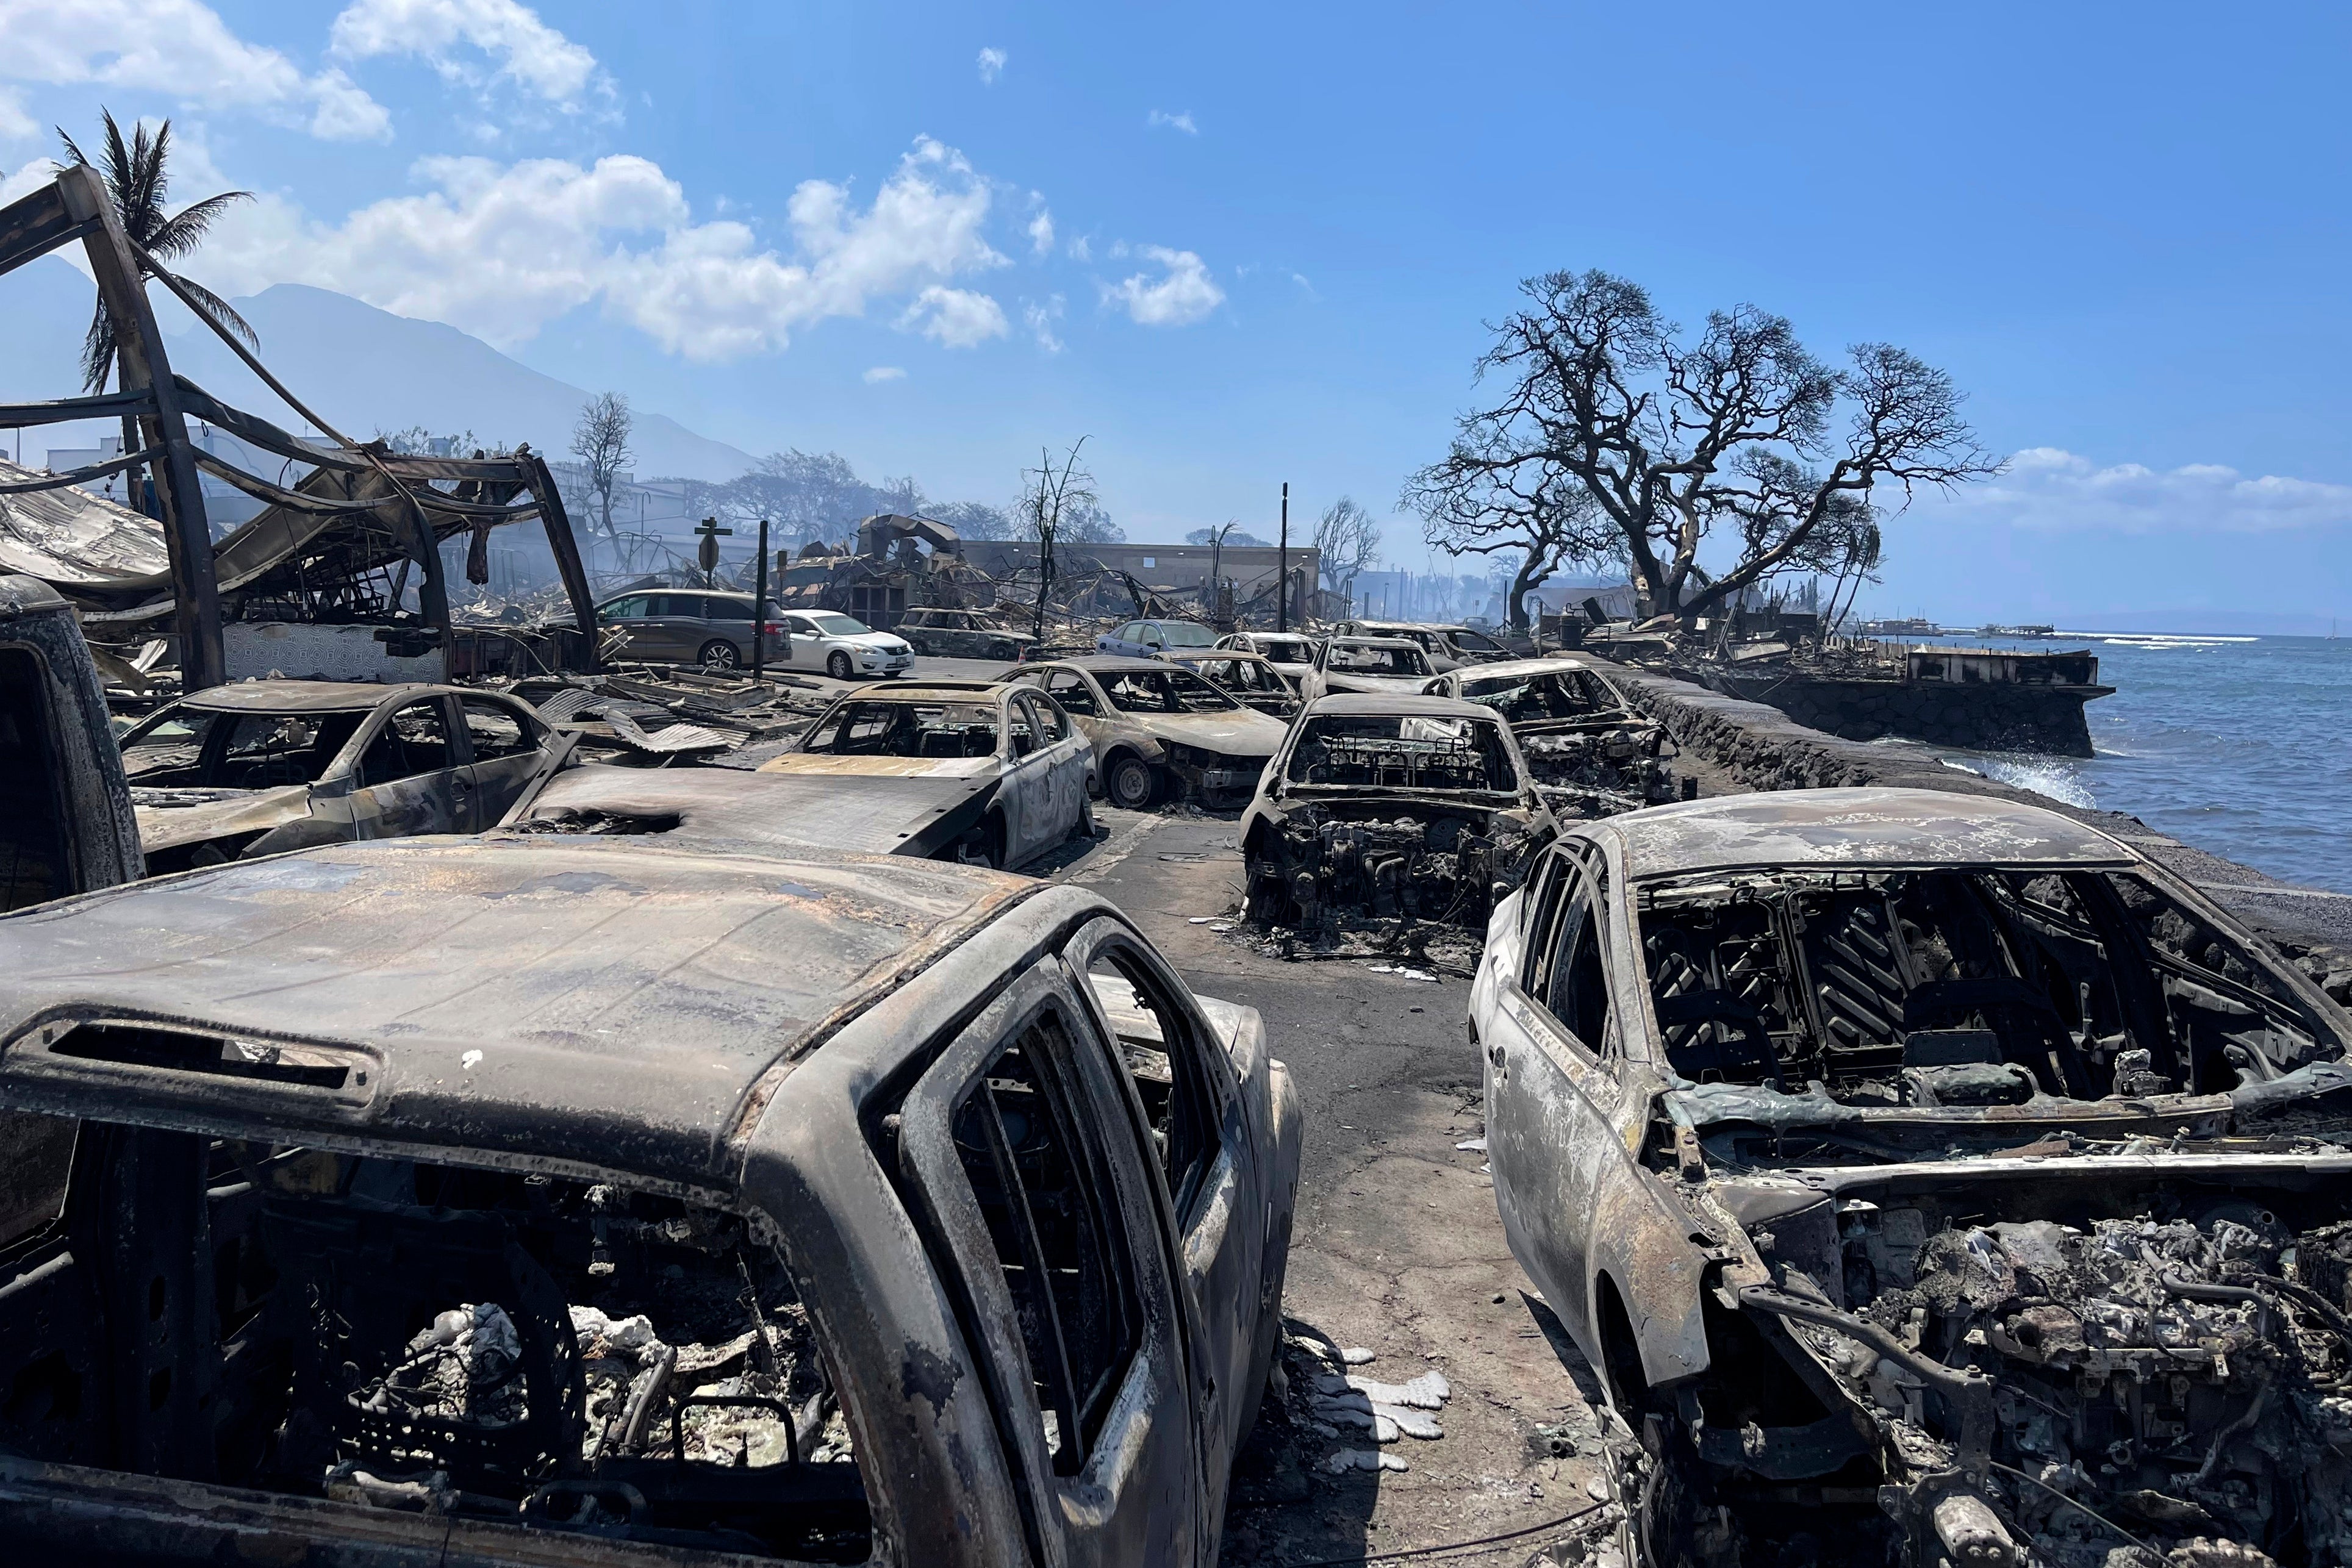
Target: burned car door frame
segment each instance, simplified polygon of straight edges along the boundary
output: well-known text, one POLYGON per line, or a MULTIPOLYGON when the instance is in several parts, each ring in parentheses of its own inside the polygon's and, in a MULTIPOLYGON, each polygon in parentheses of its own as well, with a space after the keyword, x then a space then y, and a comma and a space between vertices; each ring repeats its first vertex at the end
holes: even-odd
POLYGON ((386 705, 372 715, 343 751, 349 766, 340 763, 328 775, 338 783, 348 780, 341 814, 352 838, 370 839, 475 831, 472 795, 457 737, 463 727, 446 693, 431 692, 386 705), (420 709, 428 710, 440 729, 442 754, 435 766, 431 757, 412 755, 412 748, 431 744, 402 734, 396 726, 420 709))
MULTIPOLYGON (((1158 1084, 1160 1069, 1149 1056, 1165 1057, 1166 1098, 1140 1108, 1154 1142, 1161 1146, 1161 1186, 1186 1283, 1194 1405, 1206 1437, 1205 1456, 1234 1455, 1254 1420, 1279 1328, 1279 1299, 1288 1230, 1275 1234, 1268 1176, 1259 1161, 1267 1130, 1255 1125, 1232 1062, 1192 997, 1157 954, 1122 923, 1106 917, 1091 920, 1070 937, 1062 953, 1073 987, 1090 1003, 1102 1033, 1127 1057, 1131 1085, 1158 1084), (1161 1037, 1159 1049, 1121 1033, 1099 979, 1122 979, 1161 1037), (1103 965, 1117 971, 1114 977, 1097 976, 1103 965)), ((1207 1466, 1209 1522, 1220 1519, 1231 1467, 1207 1466)))
POLYGON ((1628 1292, 1629 1261, 1616 1248, 1637 1232, 1610 1209, 1646 1197, 1635 1160, 1650 1116, 1646 1099, 1623 1082, 1625 1013, 1618 999, 1619 979, 1631 938, 1619 921, 1607 855, 1600 845, 1571 838, 1551 848, 1512 915, 1515 937, 1507 961, 1496 964, 1497 995, 1481 1046, 1486 1059, 1490 1155, 1506 1235, 1597 1367, 1603 1364, 1610 1312, 1622 1318, 1648 1301, 1628 1292))
POLYGON ((1110 1568, 1159 1555, 1181 1563, 1198 1556, 1200 1445, 1163 1205, 1144 1152, 1132 1095, 1063 967, 1043 957, 1020 973, 919 1078, 898 1112, 898 1160, 934 1246, 941 1249, 966 1330, 985 1347, 981 1368, 998 1411, 1000 1433, 1024 1480, 1033 1529, 1056 1534, 1071 1568, 1110 1568), (1050 1176, 1057 1152, 1064 1192, 1050 1208, 1030 1201, 1029 1183, 1050 1176), (993 1218, 983 1208, 982 1182, 997 1200, 993 1218), (1060 1221, 1042 1235, 1040 1214, 1060 1221))

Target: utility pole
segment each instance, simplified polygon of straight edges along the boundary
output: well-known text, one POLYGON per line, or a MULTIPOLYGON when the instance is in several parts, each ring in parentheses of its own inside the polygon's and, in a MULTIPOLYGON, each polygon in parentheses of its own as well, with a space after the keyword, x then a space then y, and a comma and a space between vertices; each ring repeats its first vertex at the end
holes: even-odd
POLYGON ((758 558, 755 577, 755 601, 753 609, 752 676, 755 681, 764 681, 765 643, 768 632, 769 519, 761 517, 758 528, 758 558))
POLYGON ((1287 561, 1287 515, 1288 486, 1285 481, 1282 486, 1278 556, 1277 631, 1286 632, 1288 629, 1288 602, 1290 589, 1287 561))

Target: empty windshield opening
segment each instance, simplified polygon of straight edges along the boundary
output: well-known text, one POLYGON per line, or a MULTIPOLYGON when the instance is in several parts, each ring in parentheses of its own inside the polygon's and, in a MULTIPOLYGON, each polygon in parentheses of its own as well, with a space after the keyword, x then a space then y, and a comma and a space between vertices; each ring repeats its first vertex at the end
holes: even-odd
POLYGON ((1416 646, 1386 647, 1340 643, 1333 645, 1327 657, 1327 668, 1334 672, 1379 677, 1428 676, 1433 673, 1423 653, 1416 646))
POLYGON ((366 717, 362 712, 268 713, 226 712, 177 706, 163 711, 127 735, 121 747, 126 776, 131 785, 153 788, 192 787, 255 789, 318 782, 366 717))
POLYGON ((1123 671, 1102 677, 1104 691, 1112 706, 1131 713, 1226 712, 1240 706, 1190 671, 1171 669, 1164 671, 1123 671))
POLYGON ((2245 946, 2210 928, 2148 880, 2126 872, 1932 870, 1878 872, 1765 872, 1650 886, 1640 894, 1643 948, 1668 1065, 1685 1080, 1771 1086, 1795 1094, 1817 1081, 1845 1103, 1923 1106, 2022 1104, 2040 1095, 2080 1100, 2228 1091, 2338 1051, 2296 995, 2245 946))
POLYGON ((1584 717, 1599 713, 1619 711, 1622 706, 1599 681, 1586 671, 1570 669, 1528 676, 1481 679, 1462 684, 1463 698, 1494 709, 1511 724, 1521 724, 1584 717))
POLYGON ((1520 783, 1499 725, 1468 716, 1325 715, 1308 718, 1292 751, 1286 778, 1293 783, 1319 786, 1393 788, 1418 790, 1514 791, 1520 783))
POLYGON ((820 721, 802 747, 804 752, 836 755, 943 758, 971 758, 993 756, 998 746, 998 715, 993 704, 846 701, 820 721))

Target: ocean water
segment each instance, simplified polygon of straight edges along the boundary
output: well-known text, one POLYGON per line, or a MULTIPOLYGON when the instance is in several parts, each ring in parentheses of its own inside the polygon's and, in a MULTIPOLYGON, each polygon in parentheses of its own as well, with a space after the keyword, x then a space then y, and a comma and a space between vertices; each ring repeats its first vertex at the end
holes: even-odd
POLYGON ((2128 813, 2170 836, 2292 882, 2352 894, 2352 638, 2271 637, 2240 640, 2171 638, 2093 632, 2033 643, 1958 636, 1951 643, 2048 651, 2088 649, 2099 656, 2101 681, 2118 689, 2085 709, 2096 756, 2080 759, 2009 753, 1947 752, 1948 761, 2072 803, 2128 813))

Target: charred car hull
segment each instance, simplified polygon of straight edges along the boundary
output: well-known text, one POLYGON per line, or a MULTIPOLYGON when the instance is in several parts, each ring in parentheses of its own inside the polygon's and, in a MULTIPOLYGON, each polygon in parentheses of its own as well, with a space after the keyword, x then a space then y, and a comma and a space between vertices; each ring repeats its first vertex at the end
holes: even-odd
POLYGON ((1545 836, 1529 814, 1394 800, 1300 802, 1255 836, 1245 856, 1250 918, 1275 925, 1311 926, 1337 918, 1341 912, 1484 925, 1496 896, 1517 886, 1545 836))

